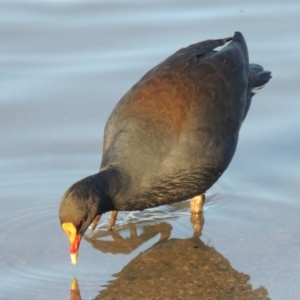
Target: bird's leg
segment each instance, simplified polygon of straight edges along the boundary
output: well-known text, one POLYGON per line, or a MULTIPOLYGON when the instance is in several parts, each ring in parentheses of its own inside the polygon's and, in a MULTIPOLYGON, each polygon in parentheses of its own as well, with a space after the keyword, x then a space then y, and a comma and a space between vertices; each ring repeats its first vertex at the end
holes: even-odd
POLYGON ((92 223, 91 222, 90 228, 92 232, 93 232, 97 225, 100 220, 101 216, 102 215, 97 215, 92 223))
POLYGON ((194 214, 198 214, 198 213, 202 212, 203 207, 205 200, 205 194, 203 194, 195 197, 190 200, 191 213, 194 214))
POLYGON ((118 212, 119 211, 112 211, 111 214, 110 218, 109 225, 108 229, 110 230, 114 227, 116 220, 118 212))

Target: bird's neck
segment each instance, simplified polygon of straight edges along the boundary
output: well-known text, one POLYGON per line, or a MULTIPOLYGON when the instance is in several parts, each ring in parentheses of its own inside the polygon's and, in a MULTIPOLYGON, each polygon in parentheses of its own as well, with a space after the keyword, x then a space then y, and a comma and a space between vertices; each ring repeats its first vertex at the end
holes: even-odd
POLYGON ((114 167, 110 167, 100 171, 100 172, 91 176, 93 177, 92 181, 94 182, 93 186, 95 187, 95 194, 98 195, 101 200, 99 202, 98 213, 100 214, 116 209, 115 200, 116 196, 125 189, 127 188, 128 180, 123 176, 121 171, 114 167))

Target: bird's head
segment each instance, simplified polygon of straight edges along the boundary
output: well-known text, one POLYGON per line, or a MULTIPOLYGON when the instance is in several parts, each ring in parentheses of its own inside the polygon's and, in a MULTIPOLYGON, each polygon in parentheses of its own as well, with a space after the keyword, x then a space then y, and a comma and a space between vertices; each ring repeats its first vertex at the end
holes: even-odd
POLYGON ((79 246, 83 235, 97 215, 101 214, 109 210, 107 196, 104 194, 101 182, 101 176, 98 174, 90 176, 79 181, 72 185, 66 192, 62 198, 59 208, 59 216, 62 228, 68 237, 70 244, 70 250, 71 260, 73 264, 76 264, 78 255, 79 246))

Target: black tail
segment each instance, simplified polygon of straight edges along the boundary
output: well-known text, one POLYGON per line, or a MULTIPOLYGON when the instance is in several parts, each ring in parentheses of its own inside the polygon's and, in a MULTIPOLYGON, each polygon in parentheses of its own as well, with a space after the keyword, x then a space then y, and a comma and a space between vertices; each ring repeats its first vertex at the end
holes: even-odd
POLYGON ((265 71, 262 66, 261 66, 257 64, 250 64, 249 67, 249 78, 248 85, 247 100, 244 115, 244 120, 248 112, 249 108, 251 104, 252 96, 254 95, 268 83, 272 76, 270 71, 265 71))
POLYGON ((265 71, 262 66, 261 66, 257 64, 250 64, 249 67, 249 88, 251 93, 251 97, 254 95, 268 83, 272 76, 270 71, 265 71))

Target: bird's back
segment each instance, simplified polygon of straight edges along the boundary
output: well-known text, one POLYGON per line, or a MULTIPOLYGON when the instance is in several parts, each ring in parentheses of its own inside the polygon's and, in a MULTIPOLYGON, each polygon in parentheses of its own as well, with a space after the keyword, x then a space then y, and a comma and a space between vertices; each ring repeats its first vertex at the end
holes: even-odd
POLYGON ((141 200, 145 194, 147 199, 150 192, 156 200, 151 202, 151 206, 182 200, 204 192, 217 180, 227 167, 233 157, 237 143, 239 130, 249 107, 252 95, 248 92, 249 72, 249 66, 247 48, 242 34, 236 32, 231 42, 219 51, 214 50, 217 46, 222 46, 232 38, 205 41, 180 50, 151 70, 136 84, 129 91, 119 102, 112 113, 106 125, 102 164, 101 168, 115 167, 125 174, 130 183, 116 195, 117 200, 123 203, 135 201, 136 196, 141 200), (164 195, 160 200, 159 193, 164 195))

